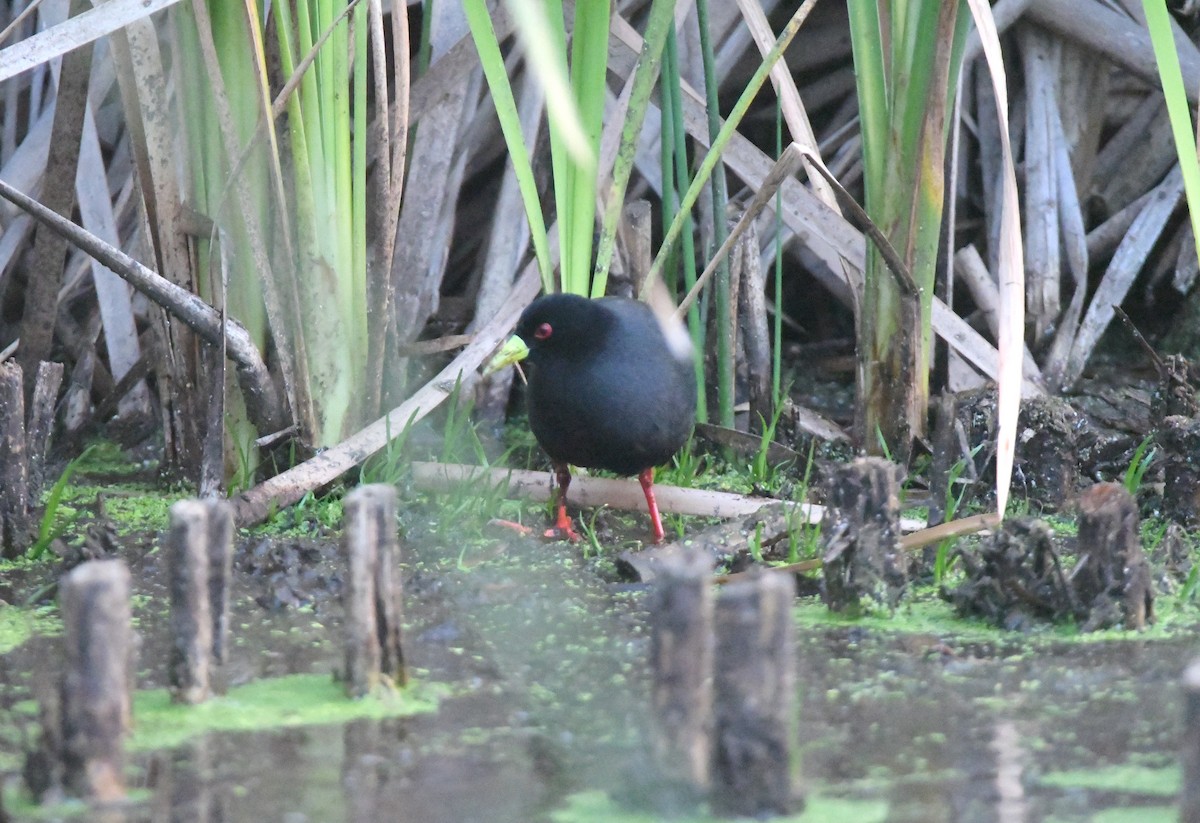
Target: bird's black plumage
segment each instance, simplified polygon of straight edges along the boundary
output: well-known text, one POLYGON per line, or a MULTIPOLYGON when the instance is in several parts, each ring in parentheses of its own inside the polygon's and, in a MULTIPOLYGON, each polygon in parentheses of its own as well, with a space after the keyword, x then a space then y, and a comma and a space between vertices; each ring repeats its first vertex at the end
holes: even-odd
POLYGON ((515 333, 530 347, 526 362, 530 364, 528 402, 530 426, 536 438, 552 459, 584 467, 603 469, 630 476, 667 461, 686 442, 694 423, 696 392, 695 374, 690 357, 675 354, 654 312, 642 302, 621 298, 588 299, 573 295, 558 294, 541 297, 523 313, 515 333))
POLYGON ((695 419, 696 381, 688 340, 679 322, 670 318, 660 319, 646 303, 617 297, 594 299, 555 293, 535 300, 523 313, 515 331, 516 352, 507 362, 523 357, 529 365, 528 408, 531 430, 554 464, 559 487, 558 523, 550 532, 576 538, 565 510, 565 493, 570 481, 569 465, 603 469, 624 475, 638 475, 646 496, 656 542, 663 538, 663 530, 652 488, 654 467, 667 461, 688 439, 695 419))

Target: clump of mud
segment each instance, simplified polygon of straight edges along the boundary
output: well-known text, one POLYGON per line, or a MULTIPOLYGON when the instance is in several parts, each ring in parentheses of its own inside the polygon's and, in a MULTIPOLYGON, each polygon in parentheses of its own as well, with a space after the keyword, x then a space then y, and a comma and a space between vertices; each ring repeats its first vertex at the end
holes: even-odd
POLYGON ((1005 629, 1023 629, 1038 621, 1062 621, 1075 616, 1078 606, 1054 544, 1052 533, 1045 522, 1032 518, 1020 518, 1007 521, 976 550, 957 549, 954 556, 962 565, 966 579, 961 585, 944 593, 960 615, 979 617, 1005 629))
POLYGON ((262 587, 254 598, 261 607, 272 612, 332 601, 340 596, 342 584, 337 542, 330 540, 292 538, 288 539, 267 537, 237 553, 235 561, 238 570, 261 582, 262 587))
POLYGON ((1154 592, 1149 568, 1141 549, 1132 499, 1113 500, 1118 495, 1112 489, 1099 487, 1080 501, 1081 524, 1079 538, 1072 541, 1056 536, 1045 522, 1032 517, 1007 521, 976 550, 959 549, 954 555, 961 563, 967 579, 960 585, 943 593, 962 616, 980 617, 995 625, 1014 630, 1028 629, 1036 622, 1075 622, 1084 632, 1119 626, 1138 630, 1153 621, 1154 592))

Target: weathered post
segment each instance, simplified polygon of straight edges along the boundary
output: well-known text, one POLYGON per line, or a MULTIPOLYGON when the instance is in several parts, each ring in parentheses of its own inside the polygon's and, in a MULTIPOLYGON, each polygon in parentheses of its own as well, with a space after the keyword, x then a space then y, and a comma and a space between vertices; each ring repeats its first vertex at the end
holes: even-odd
POLYGON ((651 624, 650 658, 652 682, 652 746, 658 777, 667 783, 682 786, 685 791, 698 797, 709 787, 712 740, 714 638, 711 572, 712 560, 705 551, 679 552, 664 562, 650 602, 651 624))
POLYGON ((210 694, 210 661, 212 650, 212 619, 208 594, 208 512, 204 502, 197 500, 181 500, 171 506, 166 558, 169 584, 171 645, 168 678, 173 701, 193 704, 203 702, 210 694))
POLYGON ((100 802, 118 800, 124 796, 124 740, 130 726, 132 673, 132 638, 129 596, 130 580, 128 568, 120 560, 100 560, 83 563, 61 579, 60 600, 65 636, 66 668, 61 685, 61 741, 66 789, 76 796, 100 802))
POLYGON ((11 557, 26 544, 30 531, 28 507, 28 463, 25 432, 25 408, 22 369, 15 361, 0 362, 0 556, 11 557))
POLYGON ((1118 611, 1126 629, 1140 629, 1153 620, 1154 595, 1149 568, 1140 543, 1138 508, 1132 496, 1120 483, 1107 482, 1094 485, 1081 493, 1078 505, 1078 544, 1080 559, 1072 574, 1072 584, 1080 601, 1090 607, 1091 616, 1083 628, 1091 630, 1116 621, 1108 617, 1109 612, 1118 611), (1114 608, 1108 609, 1103 601, 1110 601, 1114 608))
POLYGON ((395 486, 381 484, 372 487, 380 490, 380 523, 381 533, 376 554, 375 588, 381 672, 390 678, 396 686, 407 685, 407 671, 405 665, 401 632, 402 622, 402 586, 398 538, 396 525, 397 503, 395 486))
POLYGON ((1028 480, 1028 494, 1031 499, 1053 506, 1062 506, 1073 498, 1077 487, 1078 471, 1077 445, 1079 426, 1078 416, 1069 403, 1058 397, 1038 397, 1022 400, 1017 430, 1023 433, 1016 443, 1015 464, 1028 480))
POLYGON ((29 406, 26 433, 28 461, 29 498, 39 500, 44 483, 45 461, 54 420, 55 406, 64 371, 64 364, 42 361, 38 366, 32 398, 29 406))
POLYGON ((174 701, 194 704, 205 701, 210 695, 214 663, 225 660, 233 530, 232 511, 228 502, 219 500, 182 500, 171 506, 166 552, 171 610, 170 623, 172 642, 169 664, 169 683, 174 701))
POLYGON ((360 487, 346 496, 342 547, 348 566, 343 594, 346 634, 346 660, 345 681, 348 694, 353 697, 362 697, 374 690, 385 673, 394 683, 403 684, 406 679, 403 663, 401 627, 400 582, 397 562, 396 505, 396 488, 385 484, 373 484, 360 487))
POLYGON ((718 813, 753 817, 791 812, 795 799, 792 782, 794 718, 796 696, 795 643, 792 610, 795 583, 787 576, 763 572, 725 586, 716 602, 715 730, 711 803, 718 813))
POLYGON ((230 593, 234 530, 233 507, 226 499, 210 499, 205 501, 207 512, 208 595, 212 626, 212 653, 214 661, 219 664, 226 663, 230 613, 230 593))
POLYGON ((12 556, 26 548, 32 537, 30 502, 39 498, 44 480, 44 463, 50 432, 53 426, 55 402, 63 373, 63 364, 41 362, 38 368, 27 420, 22 368, 14 361, 0 362, 0 556, 12 556))
POLYGON ((823 572, 825 581, 825 602, 834 611, 856 608, 864 596, 893 607, 901 595, 907 580, 904 558, 899 548, 900 529, 899 516, 899 466, 880 458, 867 457, 858 459, 836 470, 830 484, 828 504, 822 525, 822 537, 826 544, 823 572))
POLYGON ((1171 415, 1163 418, 1159 425, 1156 438, 1166 456, 1162 502, 1164 516, 1186 527, 1194 527, 1200 520, 1200 468, 1194 456, 1200 452, 1200 418, 1171 415))

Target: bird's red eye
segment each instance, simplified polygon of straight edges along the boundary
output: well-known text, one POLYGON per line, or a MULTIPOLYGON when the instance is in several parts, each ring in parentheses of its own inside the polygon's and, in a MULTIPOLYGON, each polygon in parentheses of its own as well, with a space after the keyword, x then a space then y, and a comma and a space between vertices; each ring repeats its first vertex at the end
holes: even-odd
POLYGON ((541 323, 534 332, 534 338, 538 340, 545 340, 552 336, 553 331, 552 326, 548 323, 541 323))

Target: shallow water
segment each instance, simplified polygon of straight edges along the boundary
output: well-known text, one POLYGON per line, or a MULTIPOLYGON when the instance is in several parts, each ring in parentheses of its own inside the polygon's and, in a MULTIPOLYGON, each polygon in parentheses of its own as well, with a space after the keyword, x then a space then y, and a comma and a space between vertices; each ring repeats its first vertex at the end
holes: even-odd
MULTIPOLYGON (((643 591, 604 582, 579 557, 579 548, 512 540, 474 564, 455 547, 424 545, 407 571, 406 653, 419 680, 447 682, 453 692, 433 714, 256 733, 208 733, 170 751, 133 753, 131 781, 150 792, 119 815, 128 821, 517 821, 580 818, 554 811, 588 806, 579 797, 628 796, 644 758, 645 705, 643 591)), ((812 812, 801 819, 960 821, 1175 819, 1180 672, 1198 646, 1190 637, 1067 642, 1044 636, 1001 635, 959 623, 954 630, 913 629, 905 606, 893 618, 829 622, 820 605, 798 600, 799 770, 812 812), (833 817, 819 815, 835 801, 855 801, 833 817)), ((259 604, 266 581, 243 579, 233 624, 238 629, 224 680, 232 682, 291 672, 332 672, 339 664, 337 597, 317 597, 305 608, 266 611, 259 604)), ((144 595, 135 603, 142 643, 138 678, 143 686, 160 685, 165 625, 152 557, 135 574, 144 595)), ((0 657, 0 710, 27 696, 54 656, 55 640, 36 639, 0 657)), ((9 775, 32 720, 28 713, 0 715, 9 731, 0 737, 0 762, 9 775)), ((612 806, 591 819, 615 819, 612 806)))

